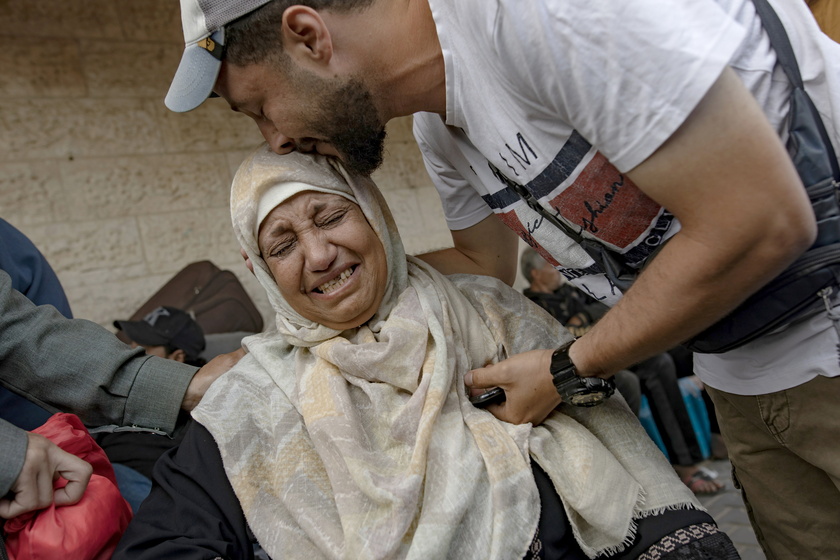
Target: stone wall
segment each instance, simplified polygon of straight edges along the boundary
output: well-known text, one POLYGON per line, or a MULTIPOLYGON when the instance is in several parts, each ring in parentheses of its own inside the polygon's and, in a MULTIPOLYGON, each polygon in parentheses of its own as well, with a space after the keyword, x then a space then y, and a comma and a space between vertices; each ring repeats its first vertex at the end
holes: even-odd
MULTIPOLYGON (((173 114, 162 103, 183 48, 178 0, 0 0, 0 171, 0 215, 25 233, 42 250, 62 281, 75 315, 110 327, 113 319, 126 318, 186 263, 207 259, 237 274, 267 319, 271 320, 261 288, 245 270, 229 224, 227 197, 232 175, 245 154, 262 140, 249 118, 231 112, 222 100, 210 100, 193 113, 173 114)), ((451 245, 436 193, 432 187, 411 134, 410 117, 390 122, 385 166, 374 175, 393 209, 409 254, 451 245)))

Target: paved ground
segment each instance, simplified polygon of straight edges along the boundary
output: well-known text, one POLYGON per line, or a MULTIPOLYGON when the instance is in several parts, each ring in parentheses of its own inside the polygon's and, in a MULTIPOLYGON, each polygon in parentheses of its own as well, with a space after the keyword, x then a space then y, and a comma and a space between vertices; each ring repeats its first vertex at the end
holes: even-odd
POLYGON ((735 489, 731 479, 730 463, 724 459, 703 463, 709 468, 717 472, 721 481, 725 481, 726 485, 723 491, 711 496, 700 496, 700 500, 717 522, 719 527, 727 533, 734 543, 743 560, 767 560, 757 542, 755 535, 750 525, 739 491, 735 489))

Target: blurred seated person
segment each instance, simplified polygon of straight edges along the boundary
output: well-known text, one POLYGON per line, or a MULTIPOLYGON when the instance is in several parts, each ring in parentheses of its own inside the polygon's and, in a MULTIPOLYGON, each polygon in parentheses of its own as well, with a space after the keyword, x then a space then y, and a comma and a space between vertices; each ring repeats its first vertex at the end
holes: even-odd
MULTIPOLYGON (((178 444, 183 436, 189 416, 183 412, 178 422, 185 425, 179 427, 171 437, 154 431, 140 428, 108 426, 91 430, 97 442, 105 451, 114 466, 121 492, 136 513, 140 503, 148 494, 151 488, 152 468, 162 453, 178 444)), ((130 339, 132 347, 143 347, 147 354, 200 367, 206 362, 199 356, 206 346, 204 333, 196 321, 185 311, 169 306, 155 308, 140 321, 114 320, 114 326, 125 332, 130 339)))
MULTIPOLYGON (((564 279, 561 273, 553 267, 531 247, 526 247, 520 257, 520 270, 529 286, 522 291, 526 297, 547 311, 575 336, 580 336, 606 312, 607 307, 588 297, 564 279)), ((621 370, 613 376, 617 387, 635 415, 639 415, 641 392, 639 377, 627 370, 621 370)))
MULTIPOLYGON (((715 494, 724 487, 717 479, 717 473, 699 465, 704 458, 679 386, 674 356, 685 356, 677 349, 674 354, 668 353, 659 354, 617 374, 616 381, 620 391, 624 392, 621 375, 635 377, 641 393, 647 397, 651 412, 673 466, 683 482, 696 494, 715 494)), ((608 307, 587 295, 572 284, 534 249, 527 246, 520 258, 520 267, 523 275, 530 285, 523 291, 524 295, 545 309, 560 322, 564 323, 575 336, 580 336, 592 327, 607 311, 608 307)), ((685 365, 681 358, 680 365, 685 365)), ((638 414, 638 406, 634 411, 638 414)))
POLYGON ((548 558, 583 559, 589 557, 635 558, 666 537, 678 539, 685 558, 738 558, 731 543, 676 476, 619 395, 587 409, 559 401, 539 426, 506 424, 470 402, 463 375, 515 353, 573 340, 568 330, 520 294, 492 277, 467 275, 444 276, 420 260, 406 256, 392 216, 376 186, 366 177, 348 174, 336 160, 298 152, 278 156, 264 146, 246 159, 235 176, 230 200, 234 231, 276 313, 276 329, 244 339, 248 354, 207 392, 181 445, 163 456, 155 468, 155 485, 119 545, 114 558, 252 558, 248 527, 271 558, 548 558))
POLYGON ((523 290, 523 294, 546 310, 556 319, 562 323, 576 336, 582 335, 605 314, 608 307, 587 295, 567 281, 563 275, 549 263, 533 248, 527 247, 520 256, 520 269, 523 276, 529 283, 529 287, 523 290))

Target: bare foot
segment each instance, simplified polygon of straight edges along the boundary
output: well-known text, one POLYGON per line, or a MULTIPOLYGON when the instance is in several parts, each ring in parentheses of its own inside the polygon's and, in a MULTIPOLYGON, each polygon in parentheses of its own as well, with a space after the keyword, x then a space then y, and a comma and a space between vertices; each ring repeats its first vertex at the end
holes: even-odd
POLYGON ((717 493, 725 486, 717 480, 717 474, 712 471, 696 465, 687 466, 673 465, 675 470, 682 481, 696 495, 708 495, 717 493))

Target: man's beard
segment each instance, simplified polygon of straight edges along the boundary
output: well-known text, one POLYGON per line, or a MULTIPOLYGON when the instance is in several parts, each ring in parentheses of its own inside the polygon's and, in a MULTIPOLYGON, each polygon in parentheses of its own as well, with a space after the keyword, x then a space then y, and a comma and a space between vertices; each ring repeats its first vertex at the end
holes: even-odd
POLYGON ((373 103, 372 95, 362 82, 354 78, 321 96, 318 109, 318 115, 312 124, 338 151, 345 166, 352 173, 368 176, 382 164, 386 134, 385 128, 373 103))

